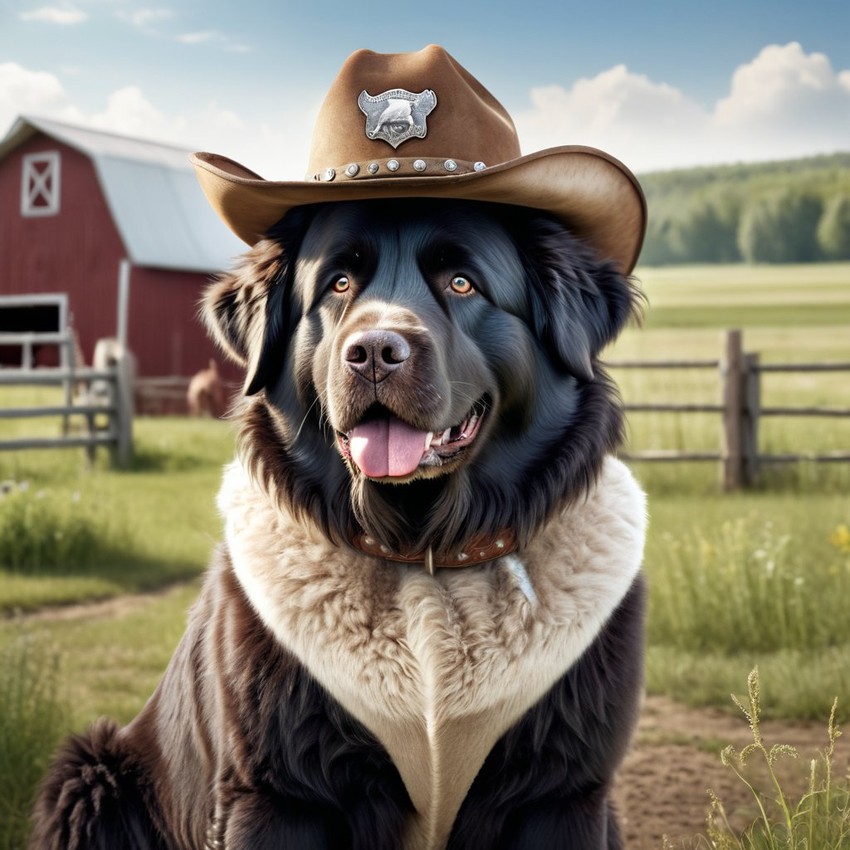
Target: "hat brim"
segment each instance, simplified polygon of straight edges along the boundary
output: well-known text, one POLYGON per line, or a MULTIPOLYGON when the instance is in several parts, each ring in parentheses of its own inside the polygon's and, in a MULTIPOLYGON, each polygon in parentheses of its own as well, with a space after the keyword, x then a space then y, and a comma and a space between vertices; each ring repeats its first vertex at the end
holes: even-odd
POLYGON ((637 179, 620 161, 598 149, 580 146, 566 146, 547 149, 471 173, 433 177, 392 177, 334 182, 304 181, 268 181, 228 158, 208 153, 193 153, 191 160, 208 201, 231 230, 248 245, 254 245, 287 211, 295 207, 314 203, 393 198, 449 198, 517 205, 544 210, 556 215, 571 231, 591 245, 602 259, 614 261, 625 275, 631 273, 637 261, 646 228, 646 201, 637 179))

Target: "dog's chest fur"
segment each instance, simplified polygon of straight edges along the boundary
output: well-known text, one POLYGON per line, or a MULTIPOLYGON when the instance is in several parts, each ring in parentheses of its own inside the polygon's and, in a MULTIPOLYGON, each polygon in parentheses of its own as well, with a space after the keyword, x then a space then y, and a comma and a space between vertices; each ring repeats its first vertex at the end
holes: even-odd
POLYGON ((440 570, 434 578, 419 568, 387 563, 334 546, 278 509, 237 464, 230 466, 218 501, 226 522, 226 540, 239 581, 262 620, 334 698, 377 737, 397 766, 416 810, 406 847, 442 847, 469 786, 495 743, 579 658, 627 592, 641 564, 646 511, 642 492, 621 462, 608 458, 596 488, 587 497, 549 523, 519 557, 508 556, 478 568, 440 570))

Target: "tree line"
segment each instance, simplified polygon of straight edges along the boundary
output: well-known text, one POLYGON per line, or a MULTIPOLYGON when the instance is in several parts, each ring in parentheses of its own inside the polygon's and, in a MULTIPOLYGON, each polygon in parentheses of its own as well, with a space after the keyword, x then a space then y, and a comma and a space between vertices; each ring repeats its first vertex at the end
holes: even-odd
POLYGON ((649 225, 640 263, 647 265, 691 263, 787 263, 850 259, 850 152, 782 162, 709 167, 641 175, 640 180, 648 199, 649 225))

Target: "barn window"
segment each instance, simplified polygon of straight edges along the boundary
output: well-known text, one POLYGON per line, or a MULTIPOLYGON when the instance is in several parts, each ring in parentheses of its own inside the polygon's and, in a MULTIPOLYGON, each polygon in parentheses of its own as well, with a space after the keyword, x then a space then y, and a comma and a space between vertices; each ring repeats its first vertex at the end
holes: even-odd
POLYGON ((58 151, 26 154, 23 158, 21 193, 21 211, 23 216, 30 217, 56 215, 60 210, 60 156, 58 151))

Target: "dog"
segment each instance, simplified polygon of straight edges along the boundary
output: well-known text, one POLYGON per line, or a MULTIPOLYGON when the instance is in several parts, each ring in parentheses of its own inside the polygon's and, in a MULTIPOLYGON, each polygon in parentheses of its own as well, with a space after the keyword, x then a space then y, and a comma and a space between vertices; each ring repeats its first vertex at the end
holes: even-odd
POLYGON ((193 376, 188 385, 186 397, 189 414, 194 417, 199 417, 206 413, 215 418, 220 418, 225 412, 227 405, 225 395, 225 389, 219 373, 216 360, 211 357, 207 368, 199 371, 193 376))
MULTIPOLYGON (((452 183, 446 197, 422 195, 430 183, 392 196, 314 195, 314 203, 292 203, 206 295, 203 312, 213 337, 246 370, 237 460, 226 469, 218 503, 226 528, 182 640, 157 690, 139 715, 124 729, 104 720, 63 746, 42 787, 34 815, 32 848, 346 848, 396 850, 560 848, 614 850, 623 846, 609 791, 636 722, 641 698, 645 585, 641 567, 645 520, 644 495, 626 467, 613 456, 623 437, 622 403, 599 361, 600 352, 639 311, 642 296, 628 272, 634 256, 606 258, 597 240, 549 209, 464 197, 452 183)), ((233 184, 253 193, 262 179, 242 175, 233 184)), ((433 78, 442 52, 426 50, 433 78)))

